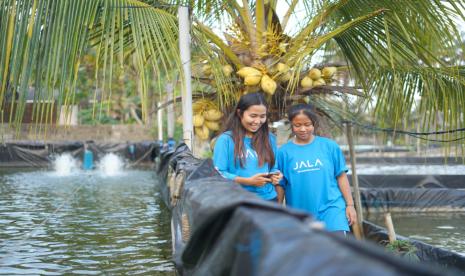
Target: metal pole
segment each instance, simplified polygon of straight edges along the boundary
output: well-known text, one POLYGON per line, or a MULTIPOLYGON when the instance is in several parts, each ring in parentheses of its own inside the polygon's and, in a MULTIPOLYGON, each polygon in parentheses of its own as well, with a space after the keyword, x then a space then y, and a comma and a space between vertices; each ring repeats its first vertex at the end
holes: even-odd
POLYGON ((191 79, 191 65, 190 60, 191 56, 190 51, 190 29, 189 12, 188 7, 184 6, 178 6, 179 32, 179 44, 182 67, 183 67, 183 72, 184 81, 181 87, 182 91, 182 105, 183 127, 183 136, 184 142, 193 152, 193 125, 192 118, 193 120, 192 102, 191 79))
POLYGON ((357 214, 358 225, 361 231, 362 236, 363 234, 363 230, 362 232, 363 226, 363 217, 361 201, 360 194, 358 179, 358 177, 356 171, 356 159, 353 140, 353 136, 352 127, 351 123, 346 123, 347 137, 349 146, 350 158, 352 173, 352 185, 354 189, 354 194, 355 206, 357 214))
POLYGON ((158 141, 162 142, 163 140, 163 110, 164 109, 160 108, 162 104, 160 100, 158 103, 157 120, 158 118, 158 141))

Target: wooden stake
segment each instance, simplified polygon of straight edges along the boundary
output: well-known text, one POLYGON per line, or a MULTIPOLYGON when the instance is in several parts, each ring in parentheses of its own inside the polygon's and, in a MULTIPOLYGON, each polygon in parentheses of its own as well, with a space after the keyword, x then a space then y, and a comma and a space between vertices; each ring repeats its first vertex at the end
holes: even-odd
POLYGON ((354 147, 352 127, 351 123, 347 123, 346 126, 347 134, 347 138, 349 146, 350 160, 351 164, 352 176, 351 174, 353 190, 354 195, 355 207, 357 214, 357 226, 353 227, 354 233, 355 237, 359 236, 358 240, 359 239, 363 239, 363 231, 360 230, 363 229, 363 217, 361 201, 357 175, 356 170, 356 159, 354 147), (360 232, 357 234, 355 233, 356 231, 360 232))
POLYGON ((385 221, 385 225, 386 225, 388 231, 389 241, 390 242, 396 241, 396 236, 393 223, 392 220, 391 215, 388 211, 388 213, 385 213, 384 217, 385 221))
POLYGON ((357 240, 362 240, 363 238, 363 233, 362 229, 360 229, 359 223, 354 223, 352 226, 352 230, 354 235, 357 240))

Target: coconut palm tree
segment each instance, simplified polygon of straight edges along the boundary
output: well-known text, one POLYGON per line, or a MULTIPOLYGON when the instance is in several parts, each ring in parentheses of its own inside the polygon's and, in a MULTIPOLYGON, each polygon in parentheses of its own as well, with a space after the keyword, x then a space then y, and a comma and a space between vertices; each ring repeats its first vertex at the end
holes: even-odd
MULTIPOLYGON (((73 1, 21 0, 2 0, 0 7, 0 38, 0 90, 1 114, 20 122, 24 106, 24 92, 30 84, 36 88, 37 93, 57 100, 48 102, 46 107, 37 105, 36 116, 51 118, 45 110, 52 110, 53 105, 72 104, 80 59, 89 47, 97 48, 96 65, 108 78, 96 76, 96 86, 111 96, 111 69, 118 63, 122 68, 129 57, 133 56, 140 71, 150 67, 166 75, 182 67, 178 59, 176 5, 187 4, 192 8, 192 22, 193 74, 195 91, 204 98, 193 107, 198 116, 197 133, 208 138, 208 129, 203 122, 219 118, 217 110, 227 111, 242 93, 261 90, 267 94, 277 119, 290 101, 311 101, 327 116, 333 118, 346 118, 351 114, 343 106, 348 97, 340 95, 355 95, 364 98, 363 109, 368 105, 374 108, 377 124, 395 127, 415 108, 422 115, 425 122, 434 121, 438 112, 443 114, 444 123, 437 128, 457 128, 465 126, 461 108, 465 103, 464 68, 449 61, 446 65, 444 57, 454 55, 453 42, 460 38, 455 22, 463 19, 464 4, 459 1, 374 0, 230 1, 219 0, 196 1, 77 0, 73 1)), ((146 99, 147 91, 143 90, 141 98, 146 99)))

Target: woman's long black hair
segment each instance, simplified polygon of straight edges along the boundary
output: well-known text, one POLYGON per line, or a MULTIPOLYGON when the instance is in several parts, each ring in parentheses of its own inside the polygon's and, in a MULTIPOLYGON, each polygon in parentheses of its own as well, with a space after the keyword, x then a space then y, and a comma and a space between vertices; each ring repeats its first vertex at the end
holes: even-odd
MULTIPOLYGON (((239 158, 240 166, 244 169, 245 157, 246 157, 243 139, 246 135, 246 131, 241 122, 241 118, 246 110, 253 105, 261 105, 265 106, 268 113, 268 105, 262 93, 251 93, 242 96, 236 106, 234 110, 229 117, 225 127, 225 131, 231 131, 234 144, 234 149, 235 163, 239 158)), ((259 166, 263 166, 267 162, 270 170, 275 165, 275 156, 269 138, 268 116, 267 114, 267 119, 263 125, 252 135, 252 147, 257 153, 259 162, 259 166)))

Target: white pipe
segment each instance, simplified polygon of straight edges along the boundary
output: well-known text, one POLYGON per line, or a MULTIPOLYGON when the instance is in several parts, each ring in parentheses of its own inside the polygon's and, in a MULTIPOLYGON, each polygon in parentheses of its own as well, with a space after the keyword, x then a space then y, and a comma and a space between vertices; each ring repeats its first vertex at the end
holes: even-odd
POLYGON ((174 87, 174 83, 167 83, 165 87, 165 88, 167 95, 167 102, 173 102, 170 104, 168 104, 167 109, 167 134, 168 138, 174 138, 175 119, 174 106, 174 98, 173 93, 174 87))
POLYGON ((179 32, 179 44, 181 61, 183 69, 183 75, 184 81, 181 87, 182 91, 182 105, 183 127, 183 139, 185 144, 193 151, 193 122, 192 99, 191 76, 191 65, 190 60, 191 56, 190 51, 190 29, 189 12, 188 7, 184 6, 178 6, 179 32))

